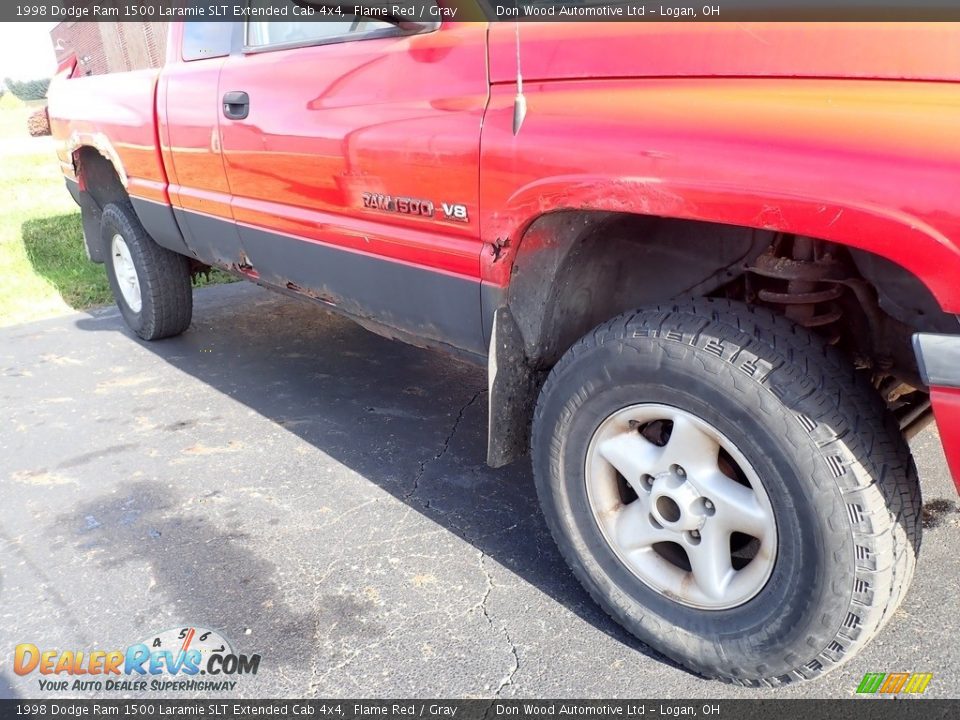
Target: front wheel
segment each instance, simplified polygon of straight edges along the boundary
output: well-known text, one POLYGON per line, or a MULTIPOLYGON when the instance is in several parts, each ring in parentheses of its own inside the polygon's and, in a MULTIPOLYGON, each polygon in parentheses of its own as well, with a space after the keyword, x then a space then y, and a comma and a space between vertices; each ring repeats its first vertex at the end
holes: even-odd
POLYGON ((106 250, 106 268, 110 285, 116 302, 128 326, 140 337, 146 340, 154 340, 178 335, 189 327, 192 315, 192 290, 189 259, 157 245, 147 234, 130 204, 107 204, 103 211, 101 223, 102 241, 106 250))
POLYGON ((619 622, 646 643, 701 674, 750 685, 774 685, 814 677, 849 659, 880 629, 900 603, 912 574, 920 536, 920 492, 908 449, 877 395, 836 352, 810 333, 771 313, 724 301, 700 301, 689 305, 646 309, 608 322, 577 343, 553 369, 538 401, 533 428, 533 458, 538 494, 552 532, 571 568, 592 596, 619 622))

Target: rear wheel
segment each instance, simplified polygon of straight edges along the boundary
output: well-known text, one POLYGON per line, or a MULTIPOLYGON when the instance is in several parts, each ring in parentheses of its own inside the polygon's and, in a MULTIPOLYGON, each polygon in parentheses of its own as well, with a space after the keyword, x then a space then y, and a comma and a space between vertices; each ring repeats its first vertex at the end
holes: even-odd
POLYGON ((849 659, 882 627, 900 602, 911 577, 920 535, 920 498, 913 465, 899 429, 873 391, 842 358, 813 335, 772 314, 725 301, 701 301, 689 305, 654 308, 614 319, 577 343, 553 369, 538 401, 533 430, 533 459, 539 497, 555 540, 581 582, 611 615, 642 640, 699 673, 746 684, 778 684, 813 677, 849 659))
POLYGON ((101 225, 102 241, 107 253, 106 268, 113 295, 126 323, 137 335, 146 340, 153 340, 179 335, 189 327, 192 314, 192 290, 188 258, 158 246, 147 234, 129 204, 109 204, 104 208, 101 225))

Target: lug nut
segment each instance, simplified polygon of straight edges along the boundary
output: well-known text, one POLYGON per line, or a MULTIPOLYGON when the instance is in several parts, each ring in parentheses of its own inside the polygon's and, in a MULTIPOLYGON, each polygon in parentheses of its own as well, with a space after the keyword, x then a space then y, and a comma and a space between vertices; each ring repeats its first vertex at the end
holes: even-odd
POLYGON ((709 500, 705 500, 704 502, 704 506, 706 510, 712 510, 714 507, 713 503, 709 500))
POLYGON ((686 476, 686 473, 683 467, 679 466, 676 466, 675 472, 677 476, 681 477, 682 478, 686 476))
POLYGON ((690 533, 693 538, 697 539, 701 536, 698 530, 692 530, 690 533))

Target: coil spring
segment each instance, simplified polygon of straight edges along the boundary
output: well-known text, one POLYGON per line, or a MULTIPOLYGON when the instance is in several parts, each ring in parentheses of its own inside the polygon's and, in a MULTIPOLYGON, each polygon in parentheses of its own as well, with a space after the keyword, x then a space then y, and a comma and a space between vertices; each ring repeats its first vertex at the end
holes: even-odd
POLYGON ((840 339, 840 329, 838 323, 844 315, 836 301, 844 295, 846 274, 842 265, 831 254, 822 251, 814 239, 796 236, 791 243, 781 241, 774 244, 769 251, 757 258, 755 265, 749 268, 751 272, 764 278, 781 281, 785 286, 778 289, 760 288, 756 296, 763 302, 784 306, 785 316, 804 327, 815 329, 827 338, 829 344, 837 344, 840 339))

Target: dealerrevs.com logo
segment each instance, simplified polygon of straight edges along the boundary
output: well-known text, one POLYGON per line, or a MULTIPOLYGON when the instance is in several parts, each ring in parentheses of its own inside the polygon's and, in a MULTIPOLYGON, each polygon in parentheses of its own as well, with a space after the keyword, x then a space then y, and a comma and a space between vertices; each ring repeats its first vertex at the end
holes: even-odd
POLYGON ((237 684, 236 676, 257 674, 261 658, 259 654, 247 655, 235 653, 227 640, 217 632, 197 627, 185 627, 158 633, 123 650, 64 650, 42 649, 31 643, 17 644, 14 654, 14 671, 21 676, 37 673, 39 690, 47 692, 95 691, 99 692, 190 691, 233 691, 237 684))

